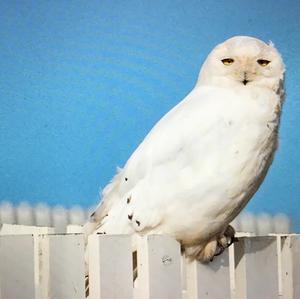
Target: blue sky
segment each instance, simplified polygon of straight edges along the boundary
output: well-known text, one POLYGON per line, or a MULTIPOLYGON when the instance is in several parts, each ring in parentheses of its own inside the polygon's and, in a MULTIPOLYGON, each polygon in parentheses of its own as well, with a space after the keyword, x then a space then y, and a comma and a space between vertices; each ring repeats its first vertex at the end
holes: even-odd
POLYGON ((300 173, 300 153, 299 102, 300 86, 299 82, 300 56, 300 2, 279 0, 249 1, 37 1, 22 1, 0 1, 0 200, 10 200, 16 203, 25 200, 33 203, 41 201, 69 206, 75 204, 86 206, 96 203, 99 191, 109 181, 118 165, 122 166, 132 152, 155 123, 190 91, 194 85, 201 65, 209 52, 215 45, 234 35, 251 35, 267 41, 272 40, 283 56, 287 70, 286 82, 287 94, 280 133, 280 147, 273 165, 263 185, 247 207, 251 212, 287 213, 300 230, 300 173))

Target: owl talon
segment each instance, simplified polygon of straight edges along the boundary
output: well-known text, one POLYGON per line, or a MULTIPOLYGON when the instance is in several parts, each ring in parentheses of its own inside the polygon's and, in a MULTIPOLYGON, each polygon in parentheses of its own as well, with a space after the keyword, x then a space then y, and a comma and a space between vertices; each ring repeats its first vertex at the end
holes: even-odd
POLYGON ((235 231, 233 227, 229 225, 228 226, 224 232, 217 240, 217 249, 215 255, 216 256, 217 256, 223 253, 225 249, 232 245, 232 243, 237 242, 238 240, 238 239, 234 237, 235 231))
POLYGON ((238 238, 234 237, 233 236, 230 240, 229 244, 228 242, 228 248, 230 246, 234 243, 238 242, 239 241, 238 238))
POLYGON ((214 256, 218 256, 222 254, 226 248, 221 246, 220 247, 218 243, 218 247, 216 253, 215 252, 214 256))

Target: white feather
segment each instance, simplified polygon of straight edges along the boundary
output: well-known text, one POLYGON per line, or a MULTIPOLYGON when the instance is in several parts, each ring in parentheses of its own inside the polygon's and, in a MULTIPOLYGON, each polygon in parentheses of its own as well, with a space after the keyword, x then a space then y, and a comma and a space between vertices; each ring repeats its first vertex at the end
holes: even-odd
POLYGON ((216 47, 208 57, 201 71, 197 85, 188 96, 162 118, 154 127, 135 151, 124 166, 104 190, 102 200, 85 229, 87 234, 95 231, 114 234, 127 233, 168 233, 185 245, 191 245, 202 240, 208 240, 212 237, 223 232, 227 226, 242 209, 260 185, 272 161, 277 144, 277 135, 282 98, 281 85, 284 69, 282 61, 276 49, 256 39, 247 37, 235 37, 216 47), (231 67, 222 65, 221 58, 234 57, 234 63, 231 67), (271 65, 264 68, 257 63, 257 59, 270 59, 271 65), (247 85, 242 84, 246 72, 249 80, 247 85))

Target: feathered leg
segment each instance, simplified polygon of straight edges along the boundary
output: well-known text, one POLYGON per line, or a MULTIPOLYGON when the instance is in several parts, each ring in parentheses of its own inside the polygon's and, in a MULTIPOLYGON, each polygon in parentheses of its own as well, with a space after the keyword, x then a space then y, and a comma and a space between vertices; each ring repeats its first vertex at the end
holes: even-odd
POLYGON ((195 259, 201 262, 206 263, 212 261, 214 257, 219 255, 234 242, 237 240, 234 236, 235 232, 234 228, 229 225, 224 232, 215 238, 212 239, 208 242, 203 243, 192 246, 184 247, 185 254, 189 259, 193 260, 195 259))

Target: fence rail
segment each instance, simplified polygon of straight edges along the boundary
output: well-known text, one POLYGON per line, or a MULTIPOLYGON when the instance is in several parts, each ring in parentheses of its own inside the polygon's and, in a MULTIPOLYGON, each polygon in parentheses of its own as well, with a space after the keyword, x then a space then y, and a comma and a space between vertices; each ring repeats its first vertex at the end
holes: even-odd
MULTIPOLYGON (((239 237, 239 241, 207 265, 196 262, 190 262, 181 256, 180 246, 174 239, 164 235, 152 235, 135 238, 125 235, 93 235, 89 237, 89 259, 90 299, 200 299, 204 298, 217 299, 261 299, 271 299, 275 298, 294 299, 300 298, 300 235, 294 234, 276 234, 267 236, 257 236, 239 237), (137 278, 133 283, 132 248, 137 249, 138 271, 137 278)), ((85 280, 84 243, 82 234, 52 234, 53 228, 48 228, 5 225, 0 232, 0 299, 85 299, 85 280)))

